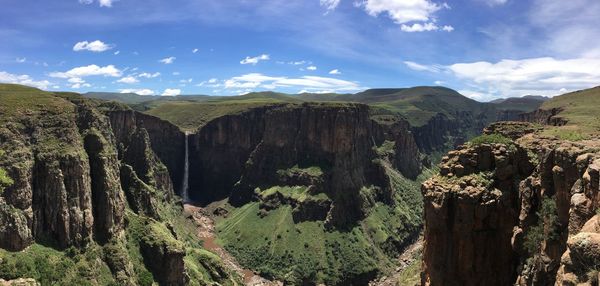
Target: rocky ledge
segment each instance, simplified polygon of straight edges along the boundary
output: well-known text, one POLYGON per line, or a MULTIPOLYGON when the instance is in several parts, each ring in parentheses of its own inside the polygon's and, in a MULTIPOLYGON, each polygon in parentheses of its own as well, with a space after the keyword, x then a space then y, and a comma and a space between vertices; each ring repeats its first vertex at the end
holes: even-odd
POLYGON ((600 251, 597 210, 600 206, 599 184, 600 160, 600 147, 597 141, 566 142, 542 136, 534 132, 536 126, 520 123, 503 123, 490 126, 485 133, 504 134, 514 138, 519 137, 514 143, 467 145, 449 153, 442 161, 440 174, 425 182, 422 187, 425 205, 425 241, 423 261, 423 285, 597 285, 600 251))

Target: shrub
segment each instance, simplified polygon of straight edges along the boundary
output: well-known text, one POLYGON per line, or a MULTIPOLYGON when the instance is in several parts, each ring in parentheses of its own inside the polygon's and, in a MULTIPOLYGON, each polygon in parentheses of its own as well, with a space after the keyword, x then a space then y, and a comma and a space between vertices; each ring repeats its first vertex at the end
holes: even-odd
POLYGON ((540 250, 541 242, 544 241, 554 240, 558 239, 559 234, 559 230, 557 208, 555 200, 551 198, 544 198, 540 208, 537 213, 538 219, 538 224, 530 228, 525 236, 524 247, 531 254, 537 254, 540 250))
MULTIPOLYGON (((8 175, 5 169, 1 168, 0 169, 0 195, 5 190, 3 189, 13 184, 14 182, 8 175)), ((4 156, 4 151, 0 150, 0 158, 4 156)))
POLYGON ((481 135, 472 139, 472 140, 468 143, 472 145, 491 144, 502 144, 509 145, 513 143, 511 139, 500 134, 495 133, 493 134, 487 134, 481 135))

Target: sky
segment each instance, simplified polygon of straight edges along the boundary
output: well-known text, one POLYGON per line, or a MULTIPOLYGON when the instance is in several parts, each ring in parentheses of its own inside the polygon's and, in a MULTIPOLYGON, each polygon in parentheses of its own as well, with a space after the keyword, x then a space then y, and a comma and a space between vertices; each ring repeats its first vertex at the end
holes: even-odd
POLYGON ((438 85, 450 87, 471 98, 482 101, 530 94, 551 96, 600 85, 600 0, 391 0, 143 0, 0 0, 0 82, 25 84, 46 90, 118 92, 168 96, 193 94, 234 95, 267 90, 289 93, 314 92, 355 93, 369 88, 427 86, 438 85))

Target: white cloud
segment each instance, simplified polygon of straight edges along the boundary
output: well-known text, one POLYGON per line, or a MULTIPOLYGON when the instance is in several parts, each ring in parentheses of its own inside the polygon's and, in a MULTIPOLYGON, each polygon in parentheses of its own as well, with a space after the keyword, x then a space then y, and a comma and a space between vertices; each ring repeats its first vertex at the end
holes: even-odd
POLYGON ((167 89, 169 88, 165 89, 163 93, 162 92, 162 96, 176 96, 181 94, 181 90, 179 89, 167 89))
MULTIPOLYGON (((432 22, 431 22, 423 24, 419 23, 415 23, 411 25, 402 24, 401 26, 401 30, 405 32, 419 32, 432 31, 436 31, 441 30, 439 26, 432 22)), ((454 27, 448 25, 444 25, 441 29, 442 30, 448 32, 452 32, 454 29, 454 27)))
POLYGON ((114 0, 99 0, 100 7, 112 7, 112 3, 116 1, 114 0))
POLYGON ((22 58, 17 58, 15 59, 17 63, 25 63, 27 59, 24 57, 22 58))
POLYGON ((116 51, 115 50, 114 55, 119 55, 120 53, 120 51, 116 51))
POLYGON ((34 87, 41 89, 47 89, 49 85, 51 85, 50 81, 45 80, 39 81, 34 80, 28 75, 19 75, 8 73, 9 72, 0 71, 0 82, 5 83, 9 83, 26 85, 34 87))
POLYGON ((96 64, 74 68, 68 71, 64 72, 53 72, 49 74, 49 76, 59 78, 80 78, 90 76, 120 77, 123 73, 113 65, 108 65, 104 67, 97 66, 96 64))
POLYGON ((175 61, 176 57, 169 57, 165 58, 158 61, 164 64, 171 64, 175 61))
POLYGON ((317 67, 315 66, 309 66, 305 69, 312 71, 318 70, 317 69, 317 67))
POLYGON ((198 86, 204 86, 206 85, 212 87, 218 87, 222 85, 218 83, 218 79, 216 78, 212 78, 206 81, 203 81, 195 85, 198 86))
POLYGON ((490 96, 521 96, 526 94, 547 95, 555 95, 570 91, 597 86, 600 82, 600 59, 584 58, 579 58, 564 60, 559 60, 549 57, 543 58, 534 58, 518 60, 502 60, 495 63, 485 62, 459 63, 448 66, 444 68, 456 77, 467 81, 490 96))
POLYGON ((450 32, 454 31, 454 27, 449 25, 444 25, 442 28, 443 31, 450 32))
POLYGON ((140 74, 139 73, 138 77, 143 78, 155 78, 161 75, 161 73, 160 72, 156 72, 152 74, 150 73, 145 72, 140 74))
POLYGON ((441 66, 437 65, 425 65, 419 64, 415 62, 409 61, 404 61, 404 64, 409 68, 413 70, 420 71, 427 71, 436 73, 440 72, 440 68, 442 68, 441 66))
POLYGON ((439 30, 439 28, 435 23, 431 22, 423 24, 417 23, 415 23, 409 26, 410 25, 402 24, 401 26, 401 30, 405 32, 417 32, 432 31, 439 30))
POLYGON ((89 4, 93 3, 93 0, 79 0, 79 3, 88 5, 89 4))
POLYGON ((92 42, 84 41, 76 43, 73 48, 73 51, 83 51, 85 50, 95 52, 103 52, 111 49, 115 46, 114 45, 110 45, 98 40, 92 42))
POLYGON ((509 1, 507 0, 478 0, 484 2, 490 6, 494 6, 503 5, 507 3, 509 1))
POLYGON ((140 81, 136 78, 132 76, 126 76, 128 77, 124 77, 118 80, 117 81, 117 82, 122 83, 130 84, 137 83, 140 81))
POLYGON ((307 63, 307 62, 303 60, 301 61, 294 61, 288 62, 288 64, 293 65, 303 65, 307 63))
POLYGON ((74 89, 78 89, 84 87, 90 87, 92 86, 88 83, 76 83, 70 86, 72 87, 70 88, 74 89))
POLYGON ((386 13, 388 17, 398 24, 403 24, 416 21, 419 22, 428 22, 433 18, 433 14, 443 8, 449 8, 449 5, 441 5, 434 3, 429 0, 363 0, 362 2, 358 2, 358 5, 363 7, 368 14, 375 17, 381 14, 386 13))
POLYGON ((335 10, 335 8, 339 5, 340 1, 341 0, 320 0, 320 5, 324 7, 329 11, 335 10))
POLYGON ((191 78, 187 79, 184 79, 180 80, 180 83, 190 83, 194 80, 191 78))
POLYGON ((270 56, 267 54, 263 54, 255 57, 247 57, 239 62, 241 63, 239 64, 244 64, 242 65, 249 64, 255 65, 260 61, 265 61, 270 59, 270 56))
POLYGON ((176 76, 180 75, 180 72, 173 72, 172 75, 176 76))
POLYGON ((340 75, 341 73, 338 69, 334 69, 330 71, 329 74, 336 75, 340 75))
POLYGON ((120 93, 135 93, 139 95, 153 95, 156 93, 152 90, 148 89, 120 89, 120 93))
POLYGON ((75 77, 76 78, 72 78, 68 79, 68 82, 70 83, 77 84, 81 84, 86 82, 83 79, 75 77))
POLYGON ((192 53, 196 53, 200 50, 197 48, 196 48, 192 50, 192 53))
POLYGON ((444 85, 446 83, 443 81, 438 80, 434 82, 435 85, 440 86, 444 85))
POLYGON ((278 77, 269 76, 258 73, 251 73, 229 79, 224 81, 224 87, 228 89, 252 89, 260 87, 267 89, 286 88, 296 88, 313 91, 320 90, 351 91, 363 89, 358 83, 339 79, 315 76, 303 76, 298 78, 278 77))

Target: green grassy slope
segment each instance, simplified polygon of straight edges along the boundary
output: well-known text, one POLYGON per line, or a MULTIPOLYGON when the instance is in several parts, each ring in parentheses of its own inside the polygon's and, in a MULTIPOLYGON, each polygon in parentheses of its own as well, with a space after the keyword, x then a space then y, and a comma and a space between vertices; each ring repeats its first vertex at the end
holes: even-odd
POLYGON ((547 128, 547 133, 557 135, 566 139, 573 136, 582 138, 595 135, 600 135, 600 114, 598 111, 600 108, 600 87, 593 88, 569 93, 555 97, 543 104, 540 108, 546 110, 554 108, 561 108, 564 110, 557 115, 564 118, 568 121, 566 126, 547 128), (578 134, 583 136, 575 136, 578 134))
MULTIPOLYGON (((421 224, 421 204, 420 183, 427 175, 423 175, 416 181, 408 180, 392 169, 388 169, 395 191, 392 205, 375 202, 372 191, 365 187, 361 192, 366 204, 372 204, 366 217, 348 230, 331 229, 325 226, 323 221, 307 221, 295 223, 292 217, 292 206, 284 204, 264 214, 259 208, 259 202, 250 203, 238 208, 230 208, 228 215, 217 220, 217 240, 246 267, 255 270, 268 277, 273 277, 295 285, 306 281, 322 283, 329 285, 347 285, 370 278, 377 273, 386 273, 394 267, 394 259, 398 253, 398 246, 406 242, 417 232, 421 224)), ((287 188, 285 192, 299 191, 298 197, 304 195, 301 188, 287 188)))

